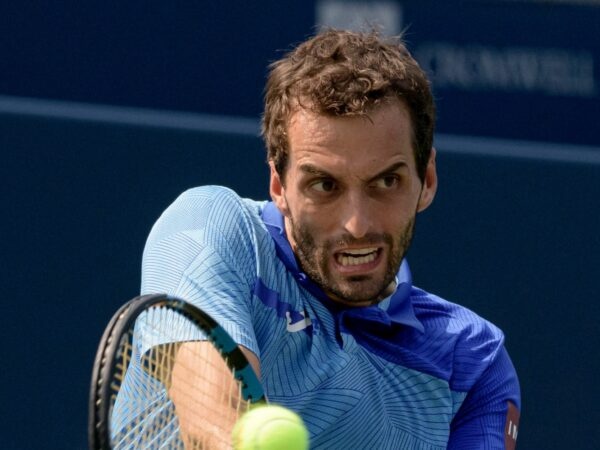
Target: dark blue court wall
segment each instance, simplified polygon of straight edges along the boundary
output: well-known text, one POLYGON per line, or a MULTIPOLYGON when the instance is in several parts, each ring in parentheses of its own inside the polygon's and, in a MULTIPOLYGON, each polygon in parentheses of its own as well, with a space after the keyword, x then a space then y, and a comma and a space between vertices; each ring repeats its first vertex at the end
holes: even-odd
POLYGON ((477 0, 357 0, 346 2, 337 0, 283 1, 276 0, 216 2, 113 1, 76 2, 4 2, 0 3, 0 95, 53 99, 255 117, 262 112, 261 98, 267 65, 323 25, 365 27, 365 20, 389 34, 404 33, 406 43, 425 70, 431 75, 438 104, 439 132, 600 146, 596 125, 600 110, 600 7, 595 1, 477 0))

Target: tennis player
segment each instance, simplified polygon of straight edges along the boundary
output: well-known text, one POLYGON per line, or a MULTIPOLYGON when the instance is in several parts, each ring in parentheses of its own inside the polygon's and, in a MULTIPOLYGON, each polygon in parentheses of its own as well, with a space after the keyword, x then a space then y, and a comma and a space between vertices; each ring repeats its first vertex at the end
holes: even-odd
POLYGON ((432 146, 435 110, 428 79, 400 40, 376 34, 331 30, 318 33, 271 66, 266 90, 262 131, 268 152, 271 201, 245 200, 227 188, 207 185, 184 192, 160 217, 149 236, 143 259, 142 293, 163 292, 179 296, 209 312, 233 336, 261 377, 268 399, 300 413, 310 431, 312 449, 515 449, 519 418, 520 395, 517 375, 504 346, 504 336, 498 328, 467 309, 414 286, 405 256, 411 242, 416 216, 433 202, 437 187, 435 152, 432 146))

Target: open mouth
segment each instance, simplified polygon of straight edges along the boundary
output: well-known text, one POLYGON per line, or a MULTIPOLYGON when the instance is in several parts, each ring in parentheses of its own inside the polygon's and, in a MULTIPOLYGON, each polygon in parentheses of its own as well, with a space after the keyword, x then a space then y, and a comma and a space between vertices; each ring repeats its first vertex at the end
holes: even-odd
POLYGON ((362 265, 370 263, 376 260, 380 252, 380 249, 376 247, 369 247, 371 248, 356 249, 346 250, 342 252, 336 253, 335 258, 337 263, 342 266, 345 267, 362 265))

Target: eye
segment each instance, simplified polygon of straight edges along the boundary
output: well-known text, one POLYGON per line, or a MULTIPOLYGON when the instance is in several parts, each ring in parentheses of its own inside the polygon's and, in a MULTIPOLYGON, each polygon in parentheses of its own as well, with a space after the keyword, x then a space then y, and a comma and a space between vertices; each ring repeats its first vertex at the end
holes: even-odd
POLYGON ((315 182, 311 185, 311 188, 318 192, 327 193, 334 191, 336 188, 336 184, 333 180, 329 179, 322 179, 315 182))
POLYGON ((399 184, 399 176, 395 174, 391 174, 389 175, 385 175, 381 177, 374 181, 373 186, 374 187, 382 189, 389 189, 395 187, 399 184))

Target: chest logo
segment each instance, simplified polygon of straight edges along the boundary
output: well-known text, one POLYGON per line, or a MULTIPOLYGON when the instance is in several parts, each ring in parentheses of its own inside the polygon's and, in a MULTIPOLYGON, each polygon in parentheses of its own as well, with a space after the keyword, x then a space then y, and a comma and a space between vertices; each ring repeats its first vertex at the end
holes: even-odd
POLYGON ((287 332, 296 332, 301 331, 307 328, 312 325, 310 317, 306 317, 305 312, 295 312, 295 319, 293 322, 290 311, 285 312, 287 324, 287 332))

